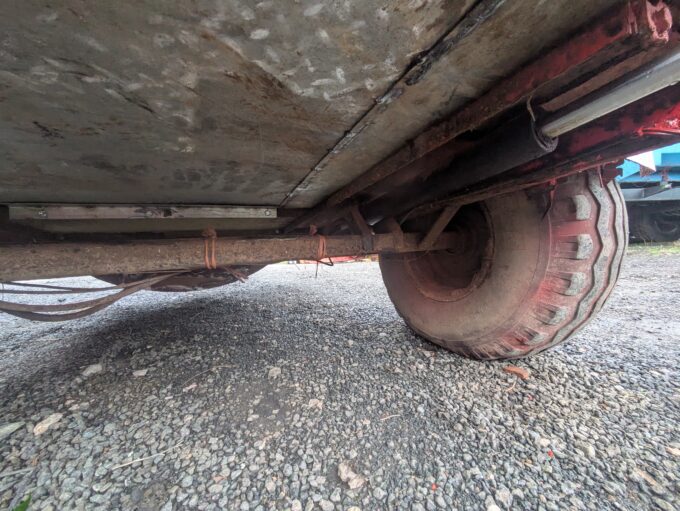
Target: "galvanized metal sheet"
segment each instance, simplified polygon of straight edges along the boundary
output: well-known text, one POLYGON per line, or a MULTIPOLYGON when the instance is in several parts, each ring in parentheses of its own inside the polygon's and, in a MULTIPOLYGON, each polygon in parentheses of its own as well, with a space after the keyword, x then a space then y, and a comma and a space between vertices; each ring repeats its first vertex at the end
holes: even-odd
POLYGON ((375 164, 433 122, 445 116, 612 4, 618 0, 485 1, 461 0, 350 0, 327 2, 316 0, 210 0, 161 2, 149 0, 134 3, 30 0, 0 3, 0 202, 231 204, 312 206, 375 164), (443 52, 428 55, 429 63, 411 68, 419 55, 443 40, 454 42, 443 52), (458 22, 475 6, 488 19, 471 32, 469 22, 458 22))
POLYGON ((429 48, 467 9, 472 0, 347 1, 293 0, 197 0, 121 2, 65 0, 61 2, 29 0, 0 3, 0 202, 131 203, 179 203, 277 205, 404 71, 416 54, 429 48))
POLYGON ((566 37, 573 31, 611 6, 622 2, 618 0, 552 0, 544 3, 531 0, 483 0, 477 4, 477 12, 470 16, 471 20, 482 21, 471 30, 467 23, 462 23, 451 31, 443 42, 452 41, 444 51, 435 51, 436 58, 431 58, 422 66, 416 66, 395 83, 383 102, 364 115, 336 148, 329 153, 288 197, 284 204, 296 207, 308 207, 312 206, 386 157, 430 125, 448 115, 472 99, 481 95, 502 78, 566 37))

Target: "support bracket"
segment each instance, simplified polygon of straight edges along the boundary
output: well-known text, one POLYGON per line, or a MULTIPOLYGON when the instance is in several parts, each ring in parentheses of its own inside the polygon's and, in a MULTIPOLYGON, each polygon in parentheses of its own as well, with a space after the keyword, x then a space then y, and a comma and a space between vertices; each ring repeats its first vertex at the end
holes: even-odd
POLYGON ((432 225, 419 245, 419 249, 426 251, 431 249, 441 234, 452 219, 456 215, 460 208, 460 204, 454 203, 445 207, 439 216, 432 225))
POLYGON ((363 247, 365 253, 371 253, 374 251, 373 242, 373 231, 364 218, 359 209, 358 205, 353 205, 350 209, 350 214, 355 225, 359 230, 361 234, 363 247))

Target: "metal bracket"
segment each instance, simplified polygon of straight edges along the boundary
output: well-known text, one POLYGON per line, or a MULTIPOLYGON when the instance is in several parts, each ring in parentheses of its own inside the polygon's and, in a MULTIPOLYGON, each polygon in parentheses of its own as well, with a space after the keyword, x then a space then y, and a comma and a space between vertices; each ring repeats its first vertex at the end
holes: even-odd
POLYGON ((374 251, 373 244, 373 232, 371 228, 365 220, 360 211, 358 205, 353 205, 350 209, 350 214, 355 225, 359 230, 361 234, 364 253, 371 253, 374 251))
POLYGON ((399 224, 394 217, 389 217, 384 219, 381 223, 386 229, 394 238, 395 246, 400 248, 404 246, 404 233, 399 224))
POLYGON ((428 250, 432 248, 443 231, 451 220, 459 210, 461 206, 458 204, 451 204, 443 209, 439 216, 432 225, 427 233, 419 245, 420 250, 428 250))

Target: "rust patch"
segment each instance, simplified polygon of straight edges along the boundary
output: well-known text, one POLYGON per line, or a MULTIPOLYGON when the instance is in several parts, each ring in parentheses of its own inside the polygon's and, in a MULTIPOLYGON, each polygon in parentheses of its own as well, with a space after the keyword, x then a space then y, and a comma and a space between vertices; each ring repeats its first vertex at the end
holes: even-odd
POLYGON ((42 138, 52 139, 56 138, 63 139, 64 137, 57 128, 50 128, 44 125, 37 121, 33 121, 33 123, 40 131, 42 138))
POLYGON ((467 14, 461 20, 448 35, 428 52, 422 58, 407 75, 405 82, 407 86, 413 86, 420 82, 426 75, 435 63, 450 52, 458 43, 467 37, 494 15, 498 8, 504 4, 506 0, 482 0, 467 14))

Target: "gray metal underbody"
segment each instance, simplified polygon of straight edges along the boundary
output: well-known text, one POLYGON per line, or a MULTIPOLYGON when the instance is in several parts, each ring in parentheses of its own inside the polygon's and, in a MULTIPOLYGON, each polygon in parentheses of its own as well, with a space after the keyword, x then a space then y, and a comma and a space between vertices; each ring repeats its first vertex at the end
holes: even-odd
MULTIPOLYGON (((182 0, 125 2, 64 0, 60 2, 26 0, 1 2, 0 9, 0 203, 213 204, 311 207, 367 170, 433 122, 444 117, 618 1, 614 0, 508 0, 499 3, 487 21, 465 36, 460 20, 476 6, 473 0, 330 1, 312 0, 182 0), (412 66, 416 58, 445 37, 457 42, 425 72, 412 66)), ((282 219, 260 219, 257 228, 282 226, 282 219)), ((252 222, 233 222, 233 229, 252 229, 252 222)))

